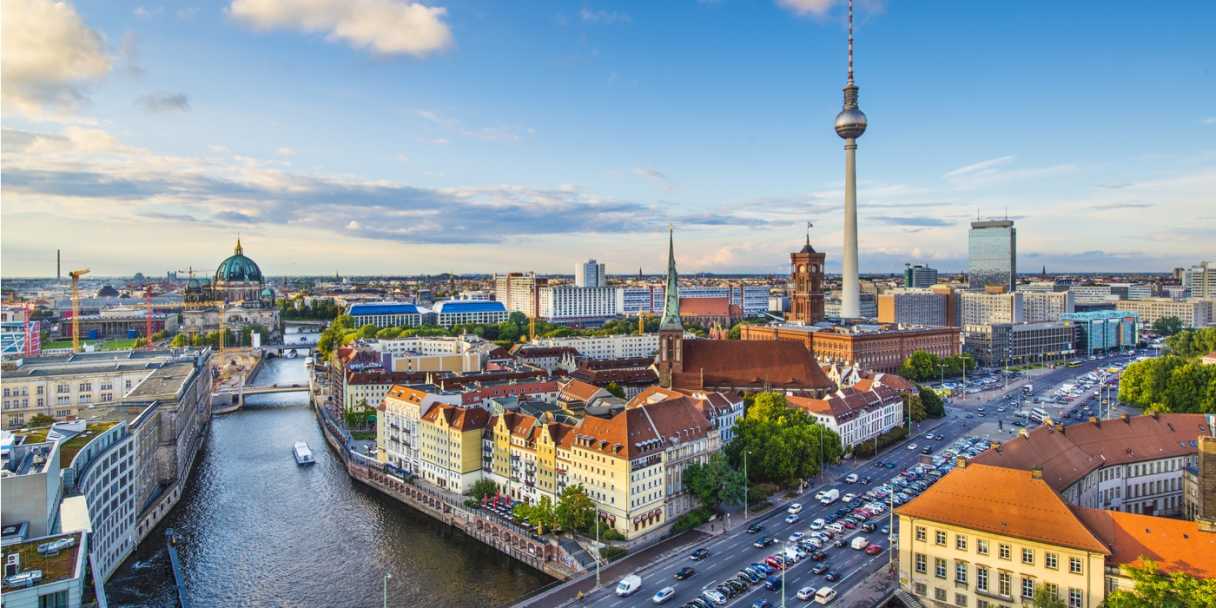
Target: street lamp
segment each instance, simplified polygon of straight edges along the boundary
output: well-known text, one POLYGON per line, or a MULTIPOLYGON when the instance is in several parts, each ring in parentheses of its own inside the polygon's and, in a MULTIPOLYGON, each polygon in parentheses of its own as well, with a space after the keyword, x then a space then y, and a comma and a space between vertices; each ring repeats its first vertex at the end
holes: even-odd
POLYGON ((391 577, 391 573, 386 572, 383 579, 383 607, 387 608, 387 587, 388 581, 391 577))
POLYGON ((748 520, 748 496, 749 482, 748 473, 747 458, 750 453, 748 450, 744 450, 743 455, 743 464, 745 480, 744 489, 745 498, 744 502, 745 514, 744 524, 746 524, 748 520))
POLYGON ((781 572, 781 604, 782 608, 785 608, 786 604, 786 594, 785 573, 788 568, 788 557, 788 549, 789 545, 787 540, 785 547, 786 551, 784 555, 787 559, 783 560, 781 572))

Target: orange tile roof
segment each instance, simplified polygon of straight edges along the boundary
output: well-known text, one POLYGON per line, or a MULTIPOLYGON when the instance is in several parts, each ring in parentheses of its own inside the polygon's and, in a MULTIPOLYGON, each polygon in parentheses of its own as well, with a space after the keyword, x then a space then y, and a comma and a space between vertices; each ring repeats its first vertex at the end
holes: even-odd
POLYGON ((615 457, 629 459, 651 453, 659 454, 669 444, 673 438, 681 442, 699 439, 712 430, 710 423, 695 407, 690 398, 681 397, 660 402, 627 409, 607 419, 589 415, 582 418, 574 430, 574 445, 615 457))
POLYGON ((1216 578, 1216 533, 1199 531, 1197 523, 1192 521, 1072 506, 1073 511, 1081 520, 1110 550, 1107 565, 1141 565, 1141 559, 1151 559, 1165 572, 1182 572, 1199 578, 1216 578))
POLYGON ((594 398, 602 389, 597 386, 576 379, 568 381, 561 389, 561 397, 567 399, 572 398, 586 402, 594 398))
POLYGON ((834 386, 808 350, 800 343, 789 341, 749 341, 686 339, 682 342, 683 356, 683 373, 674 375, 672 384, 678 388, 695 388, 720 386, 741 387, 763 387, 802 389, 828 389, 834 386))
POLYGON ((422 416, 421 421, 436 422, 441 415, 448 426, 463 432, 471 430, 484 428, 491 418, 487 410, 474 407, 467 408, 441 403, 437 403, 422 416))
POLYGON ((1194 454, 1196 437, 1207 432, 1204 414, 1175 414, 1130 417, 1126 420, 1105 420, 1097 423, 1085 422, 1064 426, 1062 432, 1052 427, 1042 426, 1028 432, 1027 436, 1018 436, 1002 444, 999 451, 993 447, 976 457, 975 462, 985 464, 1028 470, 1038 467, 1043 468, 1043 477, 1056 491, 1062 491, 1092 471, 1106 466, 1194 454))
POLYGON ((1031 472, 973 463, 953 470, 919 496, 896 510, 899 515, 928 520, 1011 537, 1070 547, 1105 554, 1111 553, 1081 521, 1043 479, 1033 479, 1031 472))
POLYGON ((793 395, 786 397, 790 405, 815 414, 832 416, 841 422, 854 418, 861 412, 880 408, 893 403, 902 403, 903 397, 896 390, 883 385, 873 386, 865 390, 857 389, 858 384, 853 387, 842 389, 822 399, 793 395))

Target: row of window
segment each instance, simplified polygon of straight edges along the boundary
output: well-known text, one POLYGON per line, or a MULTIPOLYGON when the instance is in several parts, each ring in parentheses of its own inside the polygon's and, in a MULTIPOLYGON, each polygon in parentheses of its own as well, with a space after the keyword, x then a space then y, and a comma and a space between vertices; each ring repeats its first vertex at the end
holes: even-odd
MULTIPOLYGON (((1077 588, 1069 588, 1067 594, 1067 608, 1082 608, 1084 604, 1084 595, 1082 590, 1077 588)), ((1023 579, 1023 585, 1021 589, 1021 598, 1025 601, 1033 599, 1035 587, 1032 579, 1023 579)), ((945 588, 933 587, 933 599, 942 604, 950 603, 949 592, 945 588)), ((953 605, 962 608, 969 608, 969 595, 956 592, 953 598, 953 605)), ((992 602, 982 597, 976 597, 975 608, 1001 608, 1003 604, 992 602)), ((1061 600, 1058 586, 1045 582, 1044 586, 1049 596, 1056 600, 1061 600)), ((928 597, 928 589, 926 584, 922 582, 915 582, 913 590, 916 595, 923 597, 928 597)), ((998 594, 1009 598, 1010 602, 1014 597, 1010 594, 1009 581, 1004 581, 1006 585, 1005 591, 998 594)))
MULTIPOLYGON (((1047 569, 1059 569, 1059 556, 1056 552, 1043 551, 1043 564, 1047 569)), ((1036 550, 1030 547, 1022 547, 1020 553, 1021 564, 1036 565, 1036 550)), ((998 543, 998 558, 1007 561, 1013 561, 1013 546, 1008 543, 998 543)), ((954 549, 961 552, 969 552, 969 538, 965 535, 955 533, 954 538, 954 549)), ((990 544, 987 539, 975 538, 975 545, 976 554, 986 556, 990 554, 990 544)), ((1083 560, 1079 557, 1069 556, 1069 572, 1075 574, 1083 574, 1083 560)), ((934 544, 943 547, 947 546, 948 536, 947 532, 943 530, 934 530, 934 544)), ((928 530, 923 526, 916 526, 914 532, 916 541, 927 542, 928 530)))

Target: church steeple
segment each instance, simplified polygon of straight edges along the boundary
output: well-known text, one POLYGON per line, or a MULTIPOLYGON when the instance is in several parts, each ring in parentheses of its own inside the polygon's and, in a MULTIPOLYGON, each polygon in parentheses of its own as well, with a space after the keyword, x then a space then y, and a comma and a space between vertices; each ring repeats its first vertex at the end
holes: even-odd
POLYGON ((240 242, 239 234, 238 234, 235 245, 234 250, 234 255, 243 255, 243 249, 240 242))
POLYGON ((665 297, 663 313, 660 325, 660 330, 674 330, 682 332, 683 328, 680 316, 678 285, 678 276, 674 256, 674 248, 673 229, 669 225, 669 256, 665 292, 665 297))

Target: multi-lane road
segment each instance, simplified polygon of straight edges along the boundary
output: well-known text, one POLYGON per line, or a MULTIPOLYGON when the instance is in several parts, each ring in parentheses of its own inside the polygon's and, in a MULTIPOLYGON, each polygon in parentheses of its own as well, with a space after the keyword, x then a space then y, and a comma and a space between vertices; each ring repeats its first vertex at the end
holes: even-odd
MULTIPOLYGON (((742 568, 780 551, 794 532, 807 531, 809 522, 817 518, 824 518, 843 506, 856 507, 865 501, 854 501, 852 505, 842 505, 840 501, 824 506, 814 499, 815 492, 831 488, 860 495, 870 488, 880 485, 921 459, 921 448, 928 446, 936 453, 985 422, 993 422, 996 408, 1007 405, 1004 399, 1006 392, 1003 387, 950 404, 945 418, 920 423, 911 437, 879 454, 876 460, 894 463, 894 469, 875 465, 874 459, 842 463, 828 468, 821 477, 812 480, 804 494, 749 519, 748 523, 759 523, 765 527, 759 534, 750 533, 737 520, 732 530, 700 545, 711 553, 701 561, 692 561, 688 551, 653 562, 635 571, 643 580, 640 590, 628 597, 617 597, 614 592, 617 580, 605 580, 602 588, 592 591, 583 601, 590 606, 613 608, 653 606, 652 595, 664 587, 673 586, 676 594, 663 604, 679 607, 725 580, 736 576, 742 568), (800 502, 803 507, 798 523, 784 522, 789 502, 800 502), (870 485, 844 483, 842 478, 853 472, 873 478, 870 485), (759 536, 773 536, 778 542, 763 549, 754 547, 753 543, 759 536), (674 573, 685 566, 695 568, 695 574, 682 581, 674 580, 674 573), (974 411, 983 405, 989 416, 976 417, 974 411), (943 439, 926 440, 925 435, 930 433, 943 439)), ((859 529, 846 531, 846 542, 859 534, 884 548, 880 554, 872 556, 850 548, 827 545, 825 562, 841 579, 830 583, 810 570, 819 562, 807 558, 786 570, 783 589, 787 606, 808 604, 793 595, 802 587, 832 586, 842 596, 870 574, 890 564, 889 541, 880 531, 865 533, 859 529)), ((1042 394, 1050 387, 1110 364, 1110 360, 1087 361, 1078 368, 1063 367, 1031 378, 1036 394, 1042 394)), ((763 598, 776 606, 781 606, 782 591, 769 591, 757 583, 727 603, 728 608, 749 606, 763 598)), ((889 512, 869 521, 880 527, 887 526, 896 531, 889 512)), ((1009 385, 1008 392, 1021 391, 1022 382, 1009 385)), ((1005 412, 1007 428, 1012 408, 1005 412)), ((994 441, 1004 437, 991 436, 994 441)))

